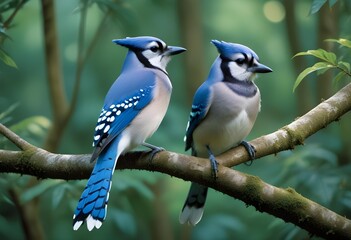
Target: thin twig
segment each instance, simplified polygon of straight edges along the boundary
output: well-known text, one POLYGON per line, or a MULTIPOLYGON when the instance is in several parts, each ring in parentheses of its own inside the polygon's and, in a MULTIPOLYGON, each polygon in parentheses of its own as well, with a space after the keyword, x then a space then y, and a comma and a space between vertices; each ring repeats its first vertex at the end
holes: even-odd
POLYGON ((33 148, 35 148, 36 147, 32 145, 23 139, 8 128, 2 124, 0 122, 0 133, 13 143, 20 149, 24 151, 33 148))
POLYGON ((65 117, 67 123, 74 113, 77 104, 79 92, 81 80, 81 78, 85 64, 95 45, 106 21, 110 12, 110 11, 105 14, 100 23, 94 35, 94 36, 86 50, 84 54, 84 50, 85 28, 86 21, 87 9, 86 2, 83 0, 84 4, 81 11, 81 16, 79 28, 78 41, 78 50, 77 65, 75 79, 74 87, 73 91, 72 98, 69 108, 65 117))
POLYGON ((87 11, 87 1, 81 1, 82 7, 80 13, 81 11, 81 16, 80 20, 78 36, 78 44, 77 63, 76 70, 74 87, 73 90, 72 99, 68 110, 65 116, 66 122, 68 122, 75 110, 77 103, 79 92, 80 87, 81 77, 83 70, 85 61, 84 58, 84 50, 85 34, 85 30, 87 11))
POLYGON ((8 28, 16 15, 21 8, 25 3, 25 1, 23 0, 21 0, 18 4, 14 11, 13 12, 7 19, 8 20, 5 20, 2 26, 4 29, 8 29, 8 28))
POLYGON ((92 51, 98 40, 101 35, 103 28, 105 25, 108 18, 111 14, 111 11, 107 11, 104 15, 100 22, 99 26, 98 26, 94 35, 88 47, 87 48, 83 59, 82 64, 85 65, 85 63, 89 57, 92 51))

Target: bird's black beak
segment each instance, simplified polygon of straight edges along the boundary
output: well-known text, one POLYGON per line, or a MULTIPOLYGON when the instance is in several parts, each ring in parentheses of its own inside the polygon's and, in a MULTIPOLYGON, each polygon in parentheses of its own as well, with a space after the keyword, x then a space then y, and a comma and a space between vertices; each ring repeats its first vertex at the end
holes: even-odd
POLYGON ((270 68, 260 63, 255 63, 250 67, 249 66, 248 71, 255 73, 266 73, 274 71, 270 68))
POLYGON ((175 46, 168 46, 165 52, 164 51, 164 55, 170 56, 179 54, 185 51, 186 51, 186 49, 181 47, 175 46))

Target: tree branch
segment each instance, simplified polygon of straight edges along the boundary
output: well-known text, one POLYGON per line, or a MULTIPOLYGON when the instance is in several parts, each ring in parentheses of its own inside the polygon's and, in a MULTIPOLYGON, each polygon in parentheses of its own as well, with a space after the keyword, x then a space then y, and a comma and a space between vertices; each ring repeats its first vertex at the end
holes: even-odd
MULTIPOLYGON (((145 152, 132 152, 127 154, 120 159, 117 165, 117 169, 136 169, 162 172, 185 180, 194 181, 210 187, 243 201, 247 204, 255 207, 258 211, 266 212, 282 219, 285 221, 293 223, 315 235, 331 239, 350 239, 351 235, 351 221, 298 194, 292 189, 281 189, 266 183, 257 177, 242 173, 223 166, 219 165, 218 179, 214 180, 211 176, 211 167, 208 159, 197 158, 165 151, 158 154, 150 164, 148 156, 145 152)), ((45 177, 65 179, 75 179, 88 178, 94 165, 89 162, 91 155, 69 155, 53 154, 41 149, 37 149, 39 150, 31 155, 26 155, 21 152, 6 151, 0 150, 0 171, 7 172, 11 168, 2 168, 8 166, 8 161, 12 162, 11 172, 19 172, 29 174, 34 174, 40 177, 45 177), (6 161, 2 161, 3 157, 6 161), (41 166, 45 166, 44 170, 41 166)))
MULTIPOLYGON (((148 161, 146 152, 130 152, 121 157, 117 164, 117 169, 136 169, 162 172, 185 180, 192 181, 208 186, 241 200, 248 204, 253 206, 259 211, 263 211, 297 225, 313 234, 326 238, 335 239, 351 239, 351 221, 309 200, 298 194, 292 189, 282 189, 268 184, 256 177, 227 168, 249 160, 246 151, 241 147, 237 147, 218 157, 219 167, 218 179, 214 180, 211 176, 211 167, 208 159, 198 158, 191 156, 164 151, 156 155, 152 162, 148 161)), ((257 157, 261 157, 285 150, 292 149, 297 145, 302 144, 305 139, 339 118, 346 113, 351 110, 351 83, 327 100, 321 103, 309 112, 288 125, 272 133, 256 139, 251 142, 257 150, 257 157)), ((0 172, 9 172, 32 175, 41 178, 78 179, 89 178, 93 165, 90 161, 90 155, 76 155, 54 154, 39 148, 34 147, 23 151, 14 151, 0 150, 0 172)), ((2 129, 6 128, 0 125, 2 129)))
POLYGON ((11 129, 6 128, 4 125, 0 124, 0 133, 4 136, 19 148, 22 150, 27 150, 31 148, 35 148, 36 147, 32 145, 10 130, 11 129))

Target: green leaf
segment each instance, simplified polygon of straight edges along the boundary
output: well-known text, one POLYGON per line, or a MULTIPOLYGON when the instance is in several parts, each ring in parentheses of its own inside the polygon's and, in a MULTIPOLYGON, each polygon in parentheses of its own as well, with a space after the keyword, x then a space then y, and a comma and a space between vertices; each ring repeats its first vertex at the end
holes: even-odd
POLYGON ((350 48, 351 48, 351 41, 346 39, 341 39, 343 38, 339 39, 338 43, 339 43, 343 46, 350 48))
POLYGON ((345 47, 350 48, 351 48, 351 41, 343 38, 339 38, 341 39, 326 39, 325 41, 331 42, 335 42, 345 47))
POLYGON ((25 203, 37 197, 45 192, 52 187, 60 183, 62 181, 56 180, 45 180, 47 181, 43 181, 33 187, 28 189, 22 194, 20 199, 21 201, 21 203, 25 203))
POLYGON ((298 53, 293 57, 300 56, 313 56, 320 59, 325 61, 331 64, 336 65, 336 56, 334 53, 326 51, 322 49, 317 49, 319 50, 309 50, 306 52, 302 52, 298 53))
POLYGON ((1 60, 7 65, 11 67, 18 68, 16 64, 10 56, 5 53, 1 48, 0 50, 0 60, 1 60))
POLYGON ((293 89, 294 92, 296 88, 307 75, 313 72, 320 70, 325 70, 336 67, 326 62, 318 62, 311 67, 307 68, 303 71, 300 73, 295 82, 293 89))
POLYGON ((21 121, 10 127, 11 130, 17 133, 22 131, 26 131, 31 133, 35 135, 41 136, 41 135, 45 134, 46 130, 50 127, 51 123, 49 119, 45 117, 41 116, 32 116, 21 121))
POLYGON ((0 2, 0 14, 10 10, 14 10, 14 9, 18 8, 18 7, 21 2, 23 3, 22 8, 24 4, 30 0, 22 0, 24 1, 18 0, 3 0, 1 1, 0 2))
POLYGON ((346 74, 346 73, 342 71, 340 72, 334 77, 333 81, 336 83, 338 83, 346 74))
POLYGON ((15 204, 12 199, 8 196, 3 194, 1 194, 0 197, 1 200, 5 202, 14 206, 15 206, 15 204))
POLYGON ((110 209, 112 218, 120 230, 124 233, 130 236, 135 236, 137 232, 137 223, 134 217, 131 213, 118 209, 114 208, 110 209))
POLYGON ((5 31, 1 26, 0 28, 0 38, 6 39, 10 39, 9 35, 7 35, 5 31))
POLYGON ((10 105, 5 111, 1 112, 0 113, 0 123, 6 123, 13 111, 17 108, 19 104, 17 103, 10 105))
POLYGON ((336 4, 338 0, 329 0, 329 7, 331 8, 336 4))
POLYGON ((346 72, 350 73, 350 63, 342 61, 339 61, 338 63, 338 67, 345 71, 346 72))
POLYGON ((351 48, 351 41, 344 38, 340 38, 338 39, 327 39, 324 41, 329 42, 335 42, 341 45, 342 46, 349 48, 351 48))
MULTIPOLYGON (((137 179, 131 178, 131 177, 127 179, 126 184, 128 188, 132 188, 133 189, 139 194, 143 197, 147 199, 153 199, 154 195, 153 193, 148 186, 141 181, 137 179)), ((124 180, 126 180, 125 178, 124 180)))
POLYGON ((314 14, 319 11, 322 6, 328 1, 326 0, 313 0, 310 11, 310 14, 314 14))
POLYGON ((336 59, 336 55, 334 53, 326 51, 322 49, 317 49, 319 50, 310 50, 307 52, 311 52, 312 55, 318 58, 334 65, 336 65, 337 64, 336 59))
POLYGON ((66 184, 62 184, 56 187, 55 188, 52 193, 52 202, 53 208, 58 208, 58 207, 60 203, 63 199, 65 195, 67 189, 67 185, 66 184))

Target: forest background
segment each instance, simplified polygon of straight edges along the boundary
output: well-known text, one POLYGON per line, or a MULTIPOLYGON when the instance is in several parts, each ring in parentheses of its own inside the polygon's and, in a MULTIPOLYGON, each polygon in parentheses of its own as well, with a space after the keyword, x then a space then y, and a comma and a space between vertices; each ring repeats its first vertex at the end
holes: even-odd
MULTIPOLYGON (((332 80, 339 73, 337 69, 310 75, 293 91, 293 87, 298 74, 316 62, 316 58, 303 56, 293 57, 297 53, 320 48, 334 52, 346 62, 350 62, 350 50, 326 39, 350 38, 351 5, 347 1, 288 1, 233 1, 185 0, 121 1, 105 0, 74 1, 2 0, 0 4, 0 85, 0 122, 32 144, 57 153, 75 154, 92 153, 92 135, 106 92, 118 75, 126 53, 125 49, 112 43, 112 39, 144 35, 157 36, 169 44, 187 47, 187 52, 173 59, 168 68, 173 85, 173 93, 169 110, 159 129, 148 142, 163 147, 168 151, 185 154, 183 139, 194 92, 205 79, 217 53, 210 40, 215 39, 244 44, 253 49, 260 57, 261 62, 273 69, 273 73, 259 76, 256 82, 262 94, 262 108, 253 130, 246 140, 251 140, 279 129, 301 116, 349 83, 350 78, 345 77, 336 81, 332 80)), ((203 220, 194 228, 178 224, 178 215, 188 192, 189 182, 157 172, 122 170, 115 173, 110 199, 107 219, 100 230, 91 232, 83 229, 76 232, 72 230, 72 214, 86 181, 68 181, 57 179, 38 179, 32 176, 4 173, 0 175, 0 239, 75 239, 79 238, 154 239, 242 239, 249 237, 253 239, 300 239, 309 236, 308 232, 277 217, 258 211, 253 207, 220 192, 210 190, 203 220)), ((304 196, 346 217, 351 218, 351 188, 350 184, 351 164, 351 115, 347 114, 340 119, 308 138, 302 146, 254 161, 251 166, 242 164, 235 167, 238 171, 257 176, 265 182, 281 188, 291 187, 304 196)), ((17 149, 3 137, 1 138, 1 149, 17 149)))

